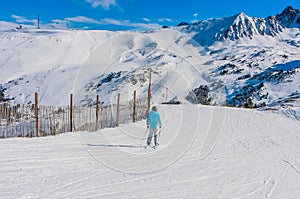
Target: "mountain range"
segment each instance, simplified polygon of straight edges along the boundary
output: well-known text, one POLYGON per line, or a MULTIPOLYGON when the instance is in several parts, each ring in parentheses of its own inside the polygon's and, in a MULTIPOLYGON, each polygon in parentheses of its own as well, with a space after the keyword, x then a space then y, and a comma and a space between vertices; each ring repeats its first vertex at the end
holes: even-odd
POLYGON ((266 18, 250 17, 243 12, 233 16, 219 19, 206 20, 197 22, 192 24, 185 23, 181 23, 177 26, 185 26, 181 31, 188 32, 197 32, 194 38, 203 45, 208 45, 213 43, 217 41, 223 41, 228 39, 232 40, 236 40, 247 37, 251 39, 252 38, 258 35, 266 36, 266 35, 275 37, 286 28, 300 28, 300 14, 299 10, 292 7, 288 6, 281 13, 274 16, 270 16, 266 18))
POLYGON ((166 27, 144 32, 122 31, 86 30, 15 29, 8 31, 0 31, 0 49, 1 53, 0 62, 0 100, 31 104, 34 100, 34 92, 40 92, 40 100, 42 104, 68 104, 68 93, 75 93, 76 104, 86 105, 95 103, 95 94, 100 95, 103 103, 114 103, 117 93, 121 92, 122 100, 133 99, 133 90, 137 90, 138 98, 147 97, 147 87, 149 76, 149 68, 153 73, 152 95, 153 103, 171 102, 192 103, 252 108, 257 107, 300 107, 300 57, 300 10, 288 6, 279 14, 265 18, 250 17, 243 13, 228 17, 217 19, 204 20, 191 24, 184 22, 175 27, 166 27))

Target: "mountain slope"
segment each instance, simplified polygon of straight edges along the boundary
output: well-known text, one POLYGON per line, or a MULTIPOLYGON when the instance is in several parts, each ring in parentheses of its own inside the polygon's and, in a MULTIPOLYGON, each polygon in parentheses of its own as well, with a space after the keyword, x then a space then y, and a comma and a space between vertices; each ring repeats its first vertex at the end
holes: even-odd
POLYGON ((109 103, 112 95, 115 95, 122 90, 124 100, 131 97, 134 89, 137 89, 140 97, 146 96, 146 85, 149 78, 149 69, 153 69, 154 77, 153 81, 157 88, 152 91, 157 92, 158 102, 166 98, 161 95, 167 84, 175 95, 184 95, 190 88, 195 86, 202 81, 199 73, 195 72, 194 64, 207 61, 207 58, 200 55, 197 50, 189 46, 185 46, 186 41, 190 37, 179 32, 171 30, 160 30, 150 33, 91 31, 58 31, 53 32, 48 30, 38 31, 33 30, 26 32, 6 32, 0 35, 1 48, 4 53, 0 61, 0 67, 3 72, 0 77, 0 82, 7 98, 14 99, 15 103, 26 103, 33 102, 33 92, 40 92, 41 104, 68 104, 68 93, 73 92, 76 96, 76 104, 90 104, 96 94, 100 94, 104 103, 109 103), (120 75, 112 81, 102 81, 115 72, 120 75))
POLYGON ((299 48, 293 44, 298 42, 293 35, 298 34, 298 30, 292 31, 288 29, 281 33, 275 38, 268 39, 264 38, 254 39, 247 39, 243 42, 240 40, 236 42, 227 43, 226 48, 220 48, 220 43, 209 47, 212 60, 210 63, 214 65, 208 75, 210 78, 210 82, 209 86, 211 91, 211 96, 215 99, 217 104, 225 103, 231 106, 243 106, 247 105, 249 100, 253 103, 253 106, 259 106, 270 105, 274 106, 285 105, 299 106, 299 98, 295 98, 288 103, 276 103, 284 101, 288 102, 292 92, 296 97, 299 92, 300 73, 298 53, 299 55, 299 48), (217 94, 223 92, 223 98, 219 99, 222 95, 217 94))
POLYGON ((299 74, 300 32, 298 26, 299 10, 287 7, 282 13, 265 19, 247 16, 243 13, 221 19, 216 19, 200 21, 191 25, 183 24, 183 26, 160 29, 145 32, 105 31, 55 30, 31 30, 0 32, 0 50, 3 54, 0 58, 0 100, 9 100, 15 103, 33 103, 34 92, 40 92, 40 104, 46 104, 65 105, 69 103, 69 94, 74 92, 76 104, 86 105, 94 104, 96 95, 100 95, 103 103, 114 103, 117 93, 121 92, 123 101, 133 99, 133 90, 137 90, 139 98, 146 97, 150 68, 153 72, 153 81, 152 98, 154 103, 159 103, 170 100, 175 97, 187 104, 187 102, 244 107, 281 106, 299 106, 299 74))
MULTIPOLYGON (((291 7, 287 7, 282 13, 275 16, 270 16, 265 19, 262 18, 250 17, 243 13, 234 16, 221 19, 215 19, 197 22, 191 25, 187 25, 180 29, 195 36, 188 42, 195 47, 200 46, 206 46, 206 51, 211 57, 211 61, 206 63, 211 66, 211 72, 205 76, 210 78, 208 86, 209 94, 206 91, 204 102, 210 104, 220 104, 232 106, 256 107, 269 105, 274 106, 299 106, 299 84, 300 80, 298 58, 300 43, 299 37, 300 33, 299 31, 300 11, 291 7), (256 81, 250 81, 256 77, 261 77, 256 81), (288 67, 291 65, 295 66, 292 68, 288 67), (270 82, 269 78, 274 78, 270 82)), ((197 94, 197 88, 192 91, 189 95, 192 102, 202 101, 201 92, 197 94)))

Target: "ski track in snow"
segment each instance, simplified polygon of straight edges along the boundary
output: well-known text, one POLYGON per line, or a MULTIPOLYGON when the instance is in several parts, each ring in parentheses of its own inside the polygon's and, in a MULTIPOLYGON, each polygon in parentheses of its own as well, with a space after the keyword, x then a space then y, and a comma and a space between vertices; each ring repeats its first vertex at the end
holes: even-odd
POLYGON ((0 140, 0 198, 154 198, 296 198, 300 193, 299 185, 300 181, 299 169, 296 164, 299 160, 299 123, 291 118, 287 118, 279 114, 249 110, 185 105, 178 106, 159 106, 164 126, 161 136, 159 149, 145 149, 139 145, 145 142, 144 134, 145 130, 145 125, 144 121, 133 124, 126 124, 114 129, 106 129, 96 132, 69 133, 53 137, 26 139, 12 139, 0 140))

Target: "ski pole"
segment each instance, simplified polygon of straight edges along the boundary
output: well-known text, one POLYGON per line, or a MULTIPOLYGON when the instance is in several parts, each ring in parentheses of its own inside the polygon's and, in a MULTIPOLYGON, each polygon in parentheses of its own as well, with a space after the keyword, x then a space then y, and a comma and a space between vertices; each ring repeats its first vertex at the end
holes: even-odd
POLYGON ((150 128, 146 128, 146 130, 143 137, 142 137, 140 145, 141 146, 143 141, 146 136, 147 133, 149 129, 150 128))
POLYGON ((163 127, 159 129, 157 141, 158 141, 158 144, 160 139, 162 129, 166 126, 163 126, 163 127))

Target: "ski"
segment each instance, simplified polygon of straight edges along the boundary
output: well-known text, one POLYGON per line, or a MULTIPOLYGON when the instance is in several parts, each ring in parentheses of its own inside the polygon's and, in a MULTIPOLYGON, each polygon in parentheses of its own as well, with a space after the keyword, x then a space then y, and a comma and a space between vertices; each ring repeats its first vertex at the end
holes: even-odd
POLYGON ((151 146, 147 145, 143 148, 147 149, 150 148, 157 149, 158 145, 154 146, 151 146))

